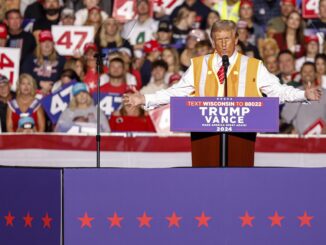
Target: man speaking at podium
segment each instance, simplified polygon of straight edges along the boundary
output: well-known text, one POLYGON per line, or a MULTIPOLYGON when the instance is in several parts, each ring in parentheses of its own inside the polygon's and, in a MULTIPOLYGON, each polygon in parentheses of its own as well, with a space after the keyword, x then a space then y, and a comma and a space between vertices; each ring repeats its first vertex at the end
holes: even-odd
MULTIPOLYGON (((321 90, 309 87, 304 90, 296 89, 290 86, 280 84, 279 79, 268 71, 261 61, 241 54, 236 51, 236 46, 238 41, 236 25, 233 21, 227 20, 219 20, 213 24, 211 31, 212 44, 215 50, 214 53, 203 56, 192 58, 190 66, 178 83, 167 89, 159 91, 153 94, 143 95, 136 91, 134 94, 125 94, 123 100, 126 105, 133 106, 143 105, 147 109, 151 109, 169 103, 172 96, 210 96, 249 97, 260 97, 264 94, 269 97, 279 97, 280 103, 289 102, 298 102, 310 100, 319 100, 321 96, 321 90), (225 68, 227 71, 227 79, 225 79, 225 68)), ((200 166, 214 166, 213 162, 218 162, 218 154, 212 157, 212 153, 217 151, 218 147, 216 141, 217 134, 206 133, 199 135, 192 135, 193 159, 193 167, 196 160, 201 161, 200 166), (196 151, 199 145, 203 150, 196 151), (208 156, 205 160, 205 155, 208 156)), ((254 144, 248 144, 248 140, 254 143, 256 134, 244 134, 244 139, 238 132, 237 137, 235 144, 232 143, 232 135, 229 141, 230 146, 228 152, 231 158, 236 156, 236 159, 229 161, 234 162, 233 166, 252 166, 253 162, 254 144)))

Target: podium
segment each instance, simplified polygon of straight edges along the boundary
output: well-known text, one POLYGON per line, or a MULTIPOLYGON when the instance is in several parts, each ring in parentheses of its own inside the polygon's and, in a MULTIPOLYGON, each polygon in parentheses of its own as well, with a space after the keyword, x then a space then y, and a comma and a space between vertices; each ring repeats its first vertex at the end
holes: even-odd
MULTIPOLYGON (((220 149, 220 141, 221 133, 201 132, 191 132, 192 163, 193 167, 220 167, 220 151, 217 149, 220 149)), ((227 151, 228 165, 230 167, 253 167, 254 163, 254 154, 256 137, 256 133, 228 133, 228 153, 227 151)))
POLYGON ((278 132, 279 106, 278 98, 227 97, 191 97, 183 98, 175 97, 171 99, 171 131, 184 132, 191 132, 192 162, 192 167, 217 167, 221 166, 221 138, 223 133, 227 134, 228 141, 226 149, 227 166, 232 167, 252 167, 254 164, 254 155, 256 136, 256 132, 278 132))

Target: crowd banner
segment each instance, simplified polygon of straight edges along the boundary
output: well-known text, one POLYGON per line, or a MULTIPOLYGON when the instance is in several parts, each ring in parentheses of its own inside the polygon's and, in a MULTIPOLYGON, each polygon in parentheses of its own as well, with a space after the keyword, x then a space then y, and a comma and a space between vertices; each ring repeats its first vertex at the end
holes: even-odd
POLYGON ((155 128, 156 132, 161 133, 170 133, 170 105, 166 105, 149 111, 149 115, 152 121, 155 128))
MULTIPOLYGON (((117 20, 121 22, 126 22, 135 19, 137 16, 137 9, 136 11, 137 5, 137 0, 115 0, 114 2, 112 16, 117 20)), ((149 1, 150 7, 150 16, 153 17, 153 12, 156 11, 158 12, 163 11, 167 15, 171 14, 175 7, 182 4, 183 0, 158 0, 154 1, 149 1)))
POLYGON ((278 98, 237 97, 171 97, 171 131, 180 132, 278 132, 279 128, 279 102, 278 98))
POLYGON ((50 28, 54 39, 56 52, 57 51, 60 55, 67 56, 82 55, 85 44, 94 41, 94 28, 91 26, 68 26, 54 25, 50 28))
POLYGON ((0 68, 1 74, 6 76, 9 80, 11 85, 11 89, 16 92, 16 84, 18 80, 19 76, 20 62, 21 52, 19 48, 10 48, 0 47, 0 68))
POLYGON ((324 189, 326 182, 326 169, 239 168, 219 169, 181 168, 177 169, 64 169, 64 211, 64 234, 65 244, 87 245, 91 244, 102 245, 112 244, 173 245, 194 245, 203 244, 207 245, 226 244, 232 245, 247 244, 268 244, 289 245, 326 244, 325 228, 326 224, 326 210, 322 204, 326 202, 326 193, 324 189))
POLYGON ((154 2, 154 11, 157 12, 164 12, 166 16, 167 15, 171 15, 174 9, 178 6, 182 5, 184 1, 182 0, 157 0, 155 1, 154 2))
POLYGON ((61 239, 60 237, 61 233, 61 170, 57 169, 13 168, 0 168, 0 193, 1 197, 0 208, 1 219, 0 226, 0 245, 7 245, 30 244, 37 245, 60 245, 61 239))
MULTIPOLYGON (((100 108, 104 113, 107 117, 111 117, 110 116, 114 111, 119 109, 121 105, 122 101, 122 94, 116 93, 100 93, 100 108)), ((95 93, 93 93, 93 99, 96 105, 98 104, 97 101, 97 94, 95 93)))
POLYGON ((55 92, 43 98, 41 101, 42 106, 49 118, 53 124, 56 124, 61 114, 68 106, 71 99, 72 95, 71 91, 73 86, 76 82, 77 81, 73 81, 63 86, 62 87, 62 88, 55 92))
POLYGON ((302 14, 303 18, 309 19, 314 18, 318 18, 319 16, 319 0, 302 0, 302 14))

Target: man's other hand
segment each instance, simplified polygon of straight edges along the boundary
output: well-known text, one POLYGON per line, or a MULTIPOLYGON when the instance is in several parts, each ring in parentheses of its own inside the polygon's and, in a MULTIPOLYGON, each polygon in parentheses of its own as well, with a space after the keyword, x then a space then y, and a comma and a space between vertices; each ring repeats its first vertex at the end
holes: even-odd
POLYGON ((145 104, 145 98, 143 94, 142 94, 137 90, 133 87, 131 88, 133 92, 134 93, 128 93, 124 94, 122 99, 125 106, 129 106, 134 107, 145 104))
POLYGON ((320 100, 321 96, 322 96, 322 92, 321 88, 315 87, 311 87, 311 85, 308 85, 306 89, 305 90, 305 97, 310 101, 316 101, 320 100))

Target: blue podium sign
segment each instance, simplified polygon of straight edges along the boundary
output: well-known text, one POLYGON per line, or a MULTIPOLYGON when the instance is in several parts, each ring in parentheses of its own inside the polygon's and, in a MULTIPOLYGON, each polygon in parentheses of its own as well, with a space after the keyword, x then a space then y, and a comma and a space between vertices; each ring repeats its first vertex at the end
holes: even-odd
POLYGON ((279 128, 279 102, 278 98, 234 97, 173 97, 171 100, 171 131, 180 132, 278 132, 279 128))

